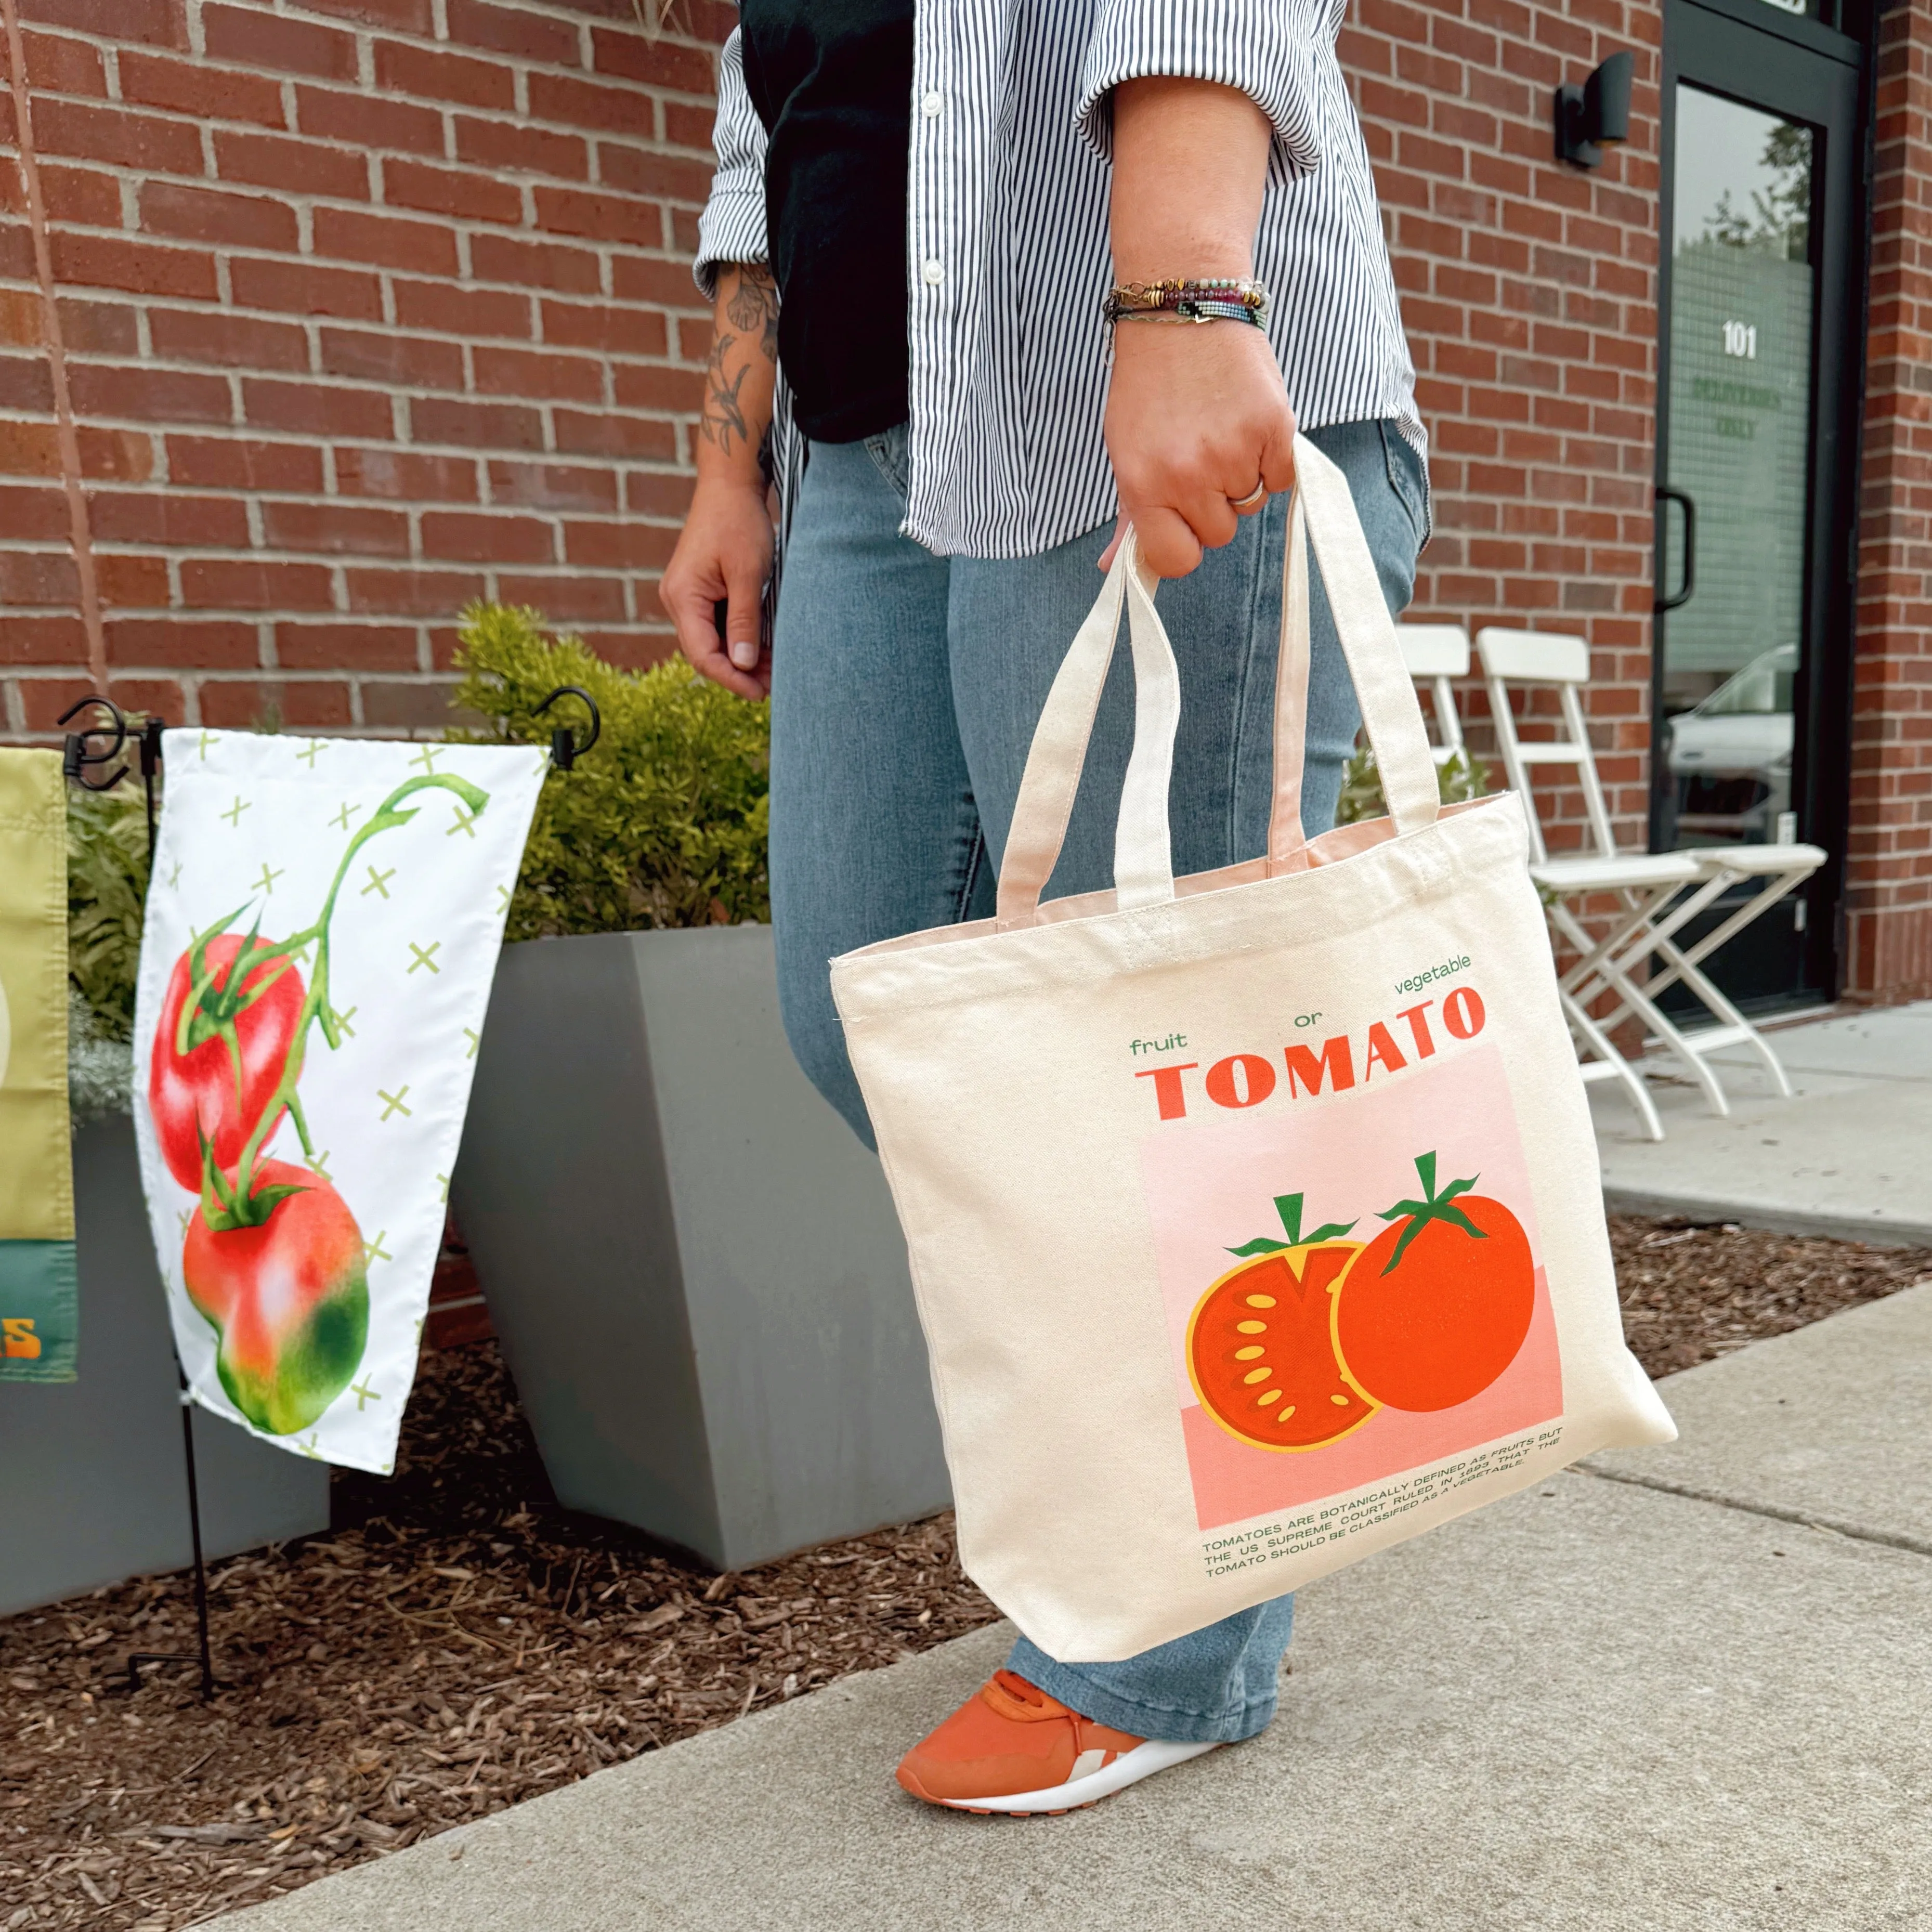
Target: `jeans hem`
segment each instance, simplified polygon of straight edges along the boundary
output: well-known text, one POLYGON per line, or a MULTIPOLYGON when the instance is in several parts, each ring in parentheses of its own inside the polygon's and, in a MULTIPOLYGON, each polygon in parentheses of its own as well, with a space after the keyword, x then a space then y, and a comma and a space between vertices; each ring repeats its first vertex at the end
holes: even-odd
POLYGON ((1005 1666, 1084 1718, 1132 1736, 1169 1742, 1233 1743, 1245 1741, 1265 1730, 1275 1716, 1278 1696, 1274 1694, 1210 1716, 1182 1708, 1124 1696, 1088 1678, 1078 1666, 1057 1662, 1023 1638, 1016 1643, 1005 1666))

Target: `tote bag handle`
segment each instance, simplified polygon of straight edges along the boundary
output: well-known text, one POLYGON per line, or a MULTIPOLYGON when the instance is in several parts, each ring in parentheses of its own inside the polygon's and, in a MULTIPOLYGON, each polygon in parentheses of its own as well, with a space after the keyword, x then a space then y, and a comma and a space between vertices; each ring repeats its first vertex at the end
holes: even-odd
MULTIPOLYGON (((999 878, 997 918, 1001 928, 1031 923, 1064 843, 1125 605, 1136 681, 1135 734, 1115 833, 1115 889, 1122 910, 1174 898, 1168 804, 1180 694, 1178 669, 1132 530, 1128 531, 1098 598, 1057 673, 1029 752, 999 878)), ((1296 484, 1285 565, 1282 636, 1276 678, 1274 798, 1269 838, 1269 871, 1289 871, 1306 862, 1299 807, 1310 655, 1309 545, 1318 561, 1397 835, 1432 824, 1441 808, 1435 766, 1418 700, 1343 473, 1305 436, 1295 438, 1296 484)))

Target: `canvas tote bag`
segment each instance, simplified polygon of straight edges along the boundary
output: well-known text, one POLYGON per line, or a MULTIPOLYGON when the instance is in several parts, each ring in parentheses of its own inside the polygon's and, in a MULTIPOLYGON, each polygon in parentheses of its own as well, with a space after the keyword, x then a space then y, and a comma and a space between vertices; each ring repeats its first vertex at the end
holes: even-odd
POLYGON ((1672 1439, 1674 1426, 1622 1338, 1590 1116, 1564 1018, 1516 796, 1443 808, 1420 710, 1342 472, 1298 438, 1276 718, 1274 808, 1266 857, 1176 881, 1166 808, 1180 688, 1172 652, 1128 539, 1056 677, 1030 751, 1000 879, 996 917, 868 946, 832 962, 832 989, 906 1234, 956 1494, 962 1565, 1036 1644, 1064 1660, 1115 1660, 1182 1635, 1522 1487, 1595 1450, 1672 1439), (1304 839, 1298 818, 1307 672, 1309 542, 1312 541, 1388 799, 1388 818, 1304 839), (1040 903, 1065 833, 1124 604, 1136 677, 1136 736, 1118 823, 1114 890, 1040 903))

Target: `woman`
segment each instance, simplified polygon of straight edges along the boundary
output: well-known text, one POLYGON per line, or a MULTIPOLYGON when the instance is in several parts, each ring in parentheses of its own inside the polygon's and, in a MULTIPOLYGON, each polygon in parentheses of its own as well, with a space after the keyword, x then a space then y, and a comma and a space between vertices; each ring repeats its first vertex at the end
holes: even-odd
MULTIPOLYGON (((1030 734, 1061 656, 1096 594, 1118 519, 1135 526, 1180 658, 1184 699, 1171 806, 1177 875, 1228 866, 1265 849, 1282 560, 1296 423, 1346 471, 1393 611, 1407 603, 1426 516, 1422 431, 1366 152, 1334 50, 1343 0, 746 0, 721 63, 717 176, 701 224, 698 281, 717 306, 695 493, 662 595, 692 664, 747 698, 772 694, 771 883, 784 1019, 805 1070, 869 1144, 872 1134, 829 994, 828 959, 884 938, 988 913, 1030 734), (760 608, 775 549, 762 448, 778 470, 786 537, 771 646, 760 646, 760 608)), ((1282 1598, 1119 1664, 1054 1660, 1022 1638, 1003 1670, 902 1762, 899 1783, 928 1801, 982 1811, 1072 1808, 1268 1724, 1292 1603, 1282 1598)), ((1102 702, 1088 770, 1052 890, 1073 894, 1110 884, 1112 822, 1132 731, 1125 652, 1102 702)), ((1358 717, 1337 641, 1317 585, 1303 820, 1311 833, 1330 825, 1358 717)))

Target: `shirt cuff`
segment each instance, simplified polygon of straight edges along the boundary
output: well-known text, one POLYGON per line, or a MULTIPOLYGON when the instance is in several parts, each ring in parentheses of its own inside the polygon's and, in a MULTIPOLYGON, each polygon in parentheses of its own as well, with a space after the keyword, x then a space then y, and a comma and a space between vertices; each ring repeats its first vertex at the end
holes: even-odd
POLYGON ((766 206, 762 188, 749 190, 716 188, 699 220, 699 250, 693 266, 694 280, 707 303, 716 300, 718 272, 723 266, 745 262, 766 262, 769 256, 766 206))
POLYGON ((1080 134, 1103 161, 1112 160, 1112 89, 1126 80, 1150 76, 1188 77, 1228 86, 1249 95, 1266 115, 1274 129, 1269 167, 1270 179, 1283 183, 1313 173, 1322 160, 1316 110, 1316 46, 1309 34, 1283 18, 1299 11, 1270 0, 1100 0, 1082 70, 1076 118, 1080 134))

